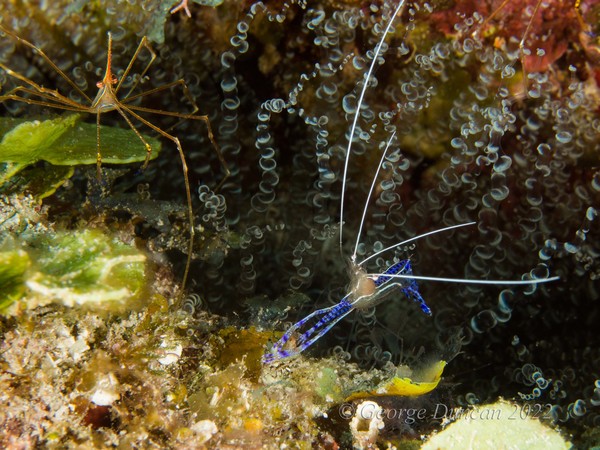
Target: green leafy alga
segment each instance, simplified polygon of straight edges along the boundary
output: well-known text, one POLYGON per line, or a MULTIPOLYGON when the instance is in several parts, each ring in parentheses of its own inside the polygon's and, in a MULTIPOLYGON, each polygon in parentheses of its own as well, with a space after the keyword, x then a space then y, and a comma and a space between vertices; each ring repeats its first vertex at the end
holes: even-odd
MULTIPOLYGON (((26 167, 43 160, 55 166, 67 166, 67 168, 46 167, 47 176, 41 178, 38 172, 23 175, 24 180, 17 180, 21 190, 33 191, 36 196, 43 197, 50 194, 73 174, 72 166, 96 164, 97 156, 97 124, 81 122, 79 114, 69 114, 55 119, 43 120, 30 120, 10 118, 0 118, 0 134, 3 138, 0 142, 0 187, 26 167)), ((129 128, 100 126, 100 151, 103 164, 126 164, 145 161, 147 154, 145 147, 137 135, 129 128)), ((152 148, 151 159, 157 156, 161 148, 160 142, 156 139, 143 136, 152 148)))
POLYGON ((25 286, 24 282, 25 274, 30 265, 30 259, 26 252, 19 250, 0 251, 0 313, 15 301, 22 297, 25 291, 25 286))
POLYGON ((67 306, 84 305, 107 310, 118 309, 144 292, 145 280, 146 255, 133 246, 125 244, 97 230, 50 233, 34 238, 17 251, 0 252, 0 257, 13 262, 11 268, 0 272, 0 307, 4 310, 15 301, 21 300, 27 309, 52 302, 62 303, 67 306))

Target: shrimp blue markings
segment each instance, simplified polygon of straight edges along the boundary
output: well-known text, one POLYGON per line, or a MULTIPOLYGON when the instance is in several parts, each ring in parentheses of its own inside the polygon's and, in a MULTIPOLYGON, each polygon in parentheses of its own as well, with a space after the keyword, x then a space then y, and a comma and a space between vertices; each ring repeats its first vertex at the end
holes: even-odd
MULTIPOLYGON (((399 286, 397 282, 390 283, 393 279, 390 275, 404 274, 413 275, 410 260, 406 259, 392 265, 380 275, 371 279, 377 291, 370 295, 362 296, 352 301, 353 292, 346 295, 340 302, 333 306, 315 311, 292 326, 288 330, 263 358, 263 363, 268 364, 280 359, 291 357, 300 353, 310 346, 330 330, 338 322, 355 309, 360 309, 373 306, 381 301, 380 297, 386 293, 388 287, 399 286), (313 319, 318 321, 304 332, 300 330, 313 319), (293 336, 299 334, 295 341, 291 342, 292 347, 288 349, 284 348, 293 336)), ((409 280, 406 286, 401 286, 402 292, 408 297, 419 303, 424 314, 431 315, 431 311, 418 290, 418 286, 415 280, 409 280)))

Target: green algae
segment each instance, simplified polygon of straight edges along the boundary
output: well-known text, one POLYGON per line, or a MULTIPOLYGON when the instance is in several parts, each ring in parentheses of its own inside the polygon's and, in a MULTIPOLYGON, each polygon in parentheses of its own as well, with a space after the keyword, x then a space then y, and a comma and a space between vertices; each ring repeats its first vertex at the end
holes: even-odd
POLYGON ((30 308, 51 302, 58 302, 67 306, 82 305, 94 305, 109 309, 118 308, 139 296, 146 283, 145 272, 146 256, 134 247, 123 243, 97 230, 81 230, 79 231, 50 233, 30 238, 20 249, 1 252, 0 257, 11 265, 0 272, 0 303, 2 312, 7 311, 12 304, 18 301, 19 308, 30 308))
POLYGON ((10 119, 3 118, 1 122, 0 129, 3 133, 3 138, 0 144, 0 161, 5 162, 11 162, 23 166, 31 164, 43 159, 47 159, 53 151, 55 142, 64 134, 76 124, 79 119, 79 115, 70 115, 56 119, 40 121, 36 120, 30 121, 25 121, 9 118, 10 119))
POLYGON ((38 199, 43 199, 52 195, 69 179, 74 175, 74 167, 68 166, 48 166, 44 167, 28 167, 11 177, 9 184, 0 188, 3 193, 7 195, 22 193, 27 193, 32 195, 38 199))
MULTIPOLYGON (((77 114, 70 114, 53 119, 39 120, 0 118, 0 133, 3 137, 0 143, 0 190, 7 192, 29 192, 39 198, 48 197, 73 174, 73 166, 97 164, 97 124, 80 122, 81 116, 77 114), (26 168, 40 161, 45 161, 52 165, 36 171, 34 167, 28 171, 20 173, 26 168), (18 174, 22 175, 18 178, 14 178, 18 174)), ((100 126, 100 139, 102 162, 108 164, 126 164, 145 161, 147 154, 145 147, 135 133, 130 129, 100 126)), ((156 158, 161 148, 160 142, 156 139, 144 136, 152 148, 150 159, 156 158)))
POLYGON ((318 374, 316 380, 317 382, 315 386, 315 393, 323 399, 328 400, 341 401, 343 398, 341 391, 341 387, 339 384, 338 376, 335 370, 330 367, 324 367, 318 374))
POLYGON ((25 274, 29 267, 31 262, 27 253, 22 250, 12 250, 0 252, 0 313, 14 302, 23 296, 25 292, 25 274))
POLYGON ((192 2, 202 6, 206 6, 215 7, 220 6, 223 2, 225 0, 192 0, 192 2))

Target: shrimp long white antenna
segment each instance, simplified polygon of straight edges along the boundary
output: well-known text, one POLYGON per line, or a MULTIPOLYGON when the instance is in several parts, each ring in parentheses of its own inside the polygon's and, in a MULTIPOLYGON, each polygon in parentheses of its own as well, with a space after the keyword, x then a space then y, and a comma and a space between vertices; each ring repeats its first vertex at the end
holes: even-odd
POLYGON ((401 242, 395 244, 385 248, 373 254, 361 261, 358 265, 361 266, 366 262, 371 259, 378 256, 383 253, 416 240, 432 235, 457 228, 468 226, 476 224, 474 221, 461 224, 454 225, 442 228, 418 235, 401 242))
POLYGON ((399 274, 388 274, 382 273, 372 274, 370 273, 365 276, 374 279, 381 276, 389 278, 398 278, 416 280, 424 280, 428 281, 473 284, 500 285, 527 285, 544 283, 559 280, 559 276, 538 279, 524 280, 485 280, 469 279, 451 278, 439 277, 421 276, 410 274, 405 275, 399 274))
POLYGON ((376 48, 368 71, 365 76, 365 78, 357 104, 355 114, 349 136, 342 181, 342 185, 340 213, 340 235, 339 242, 340 250, 341 252, 343 242, 344 204, 346 180, 352 144, 357 124, 361 106, 372 74, 385 39, 391 28, 395 17, 399 14, 405 3, 405 0, 401 0, 390 19, 376 48))
POLYGON ((351 257, 352 262, 355 262, 361 235, 368 208, 372 193, 374 189, 380 171, 386 156, 388 150, 394 137, 396 132, 394 131, 391 136, 387 143, 383 153, 376 172, 373 178, 371 185, 364 207, 354 249, 353 253, 351 257))

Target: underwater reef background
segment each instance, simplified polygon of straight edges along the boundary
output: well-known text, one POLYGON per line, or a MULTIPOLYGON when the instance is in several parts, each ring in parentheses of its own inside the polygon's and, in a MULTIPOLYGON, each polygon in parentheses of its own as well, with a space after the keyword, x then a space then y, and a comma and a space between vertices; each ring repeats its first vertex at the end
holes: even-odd
POLYGON ((0 260, 0 446, 9 447, 84 445, 235 448, 241 446, 274 448, 284 445, 332 448, 420 445, 420 437, 440 430, 443 420, 356 422, 340 413, 347 398, 397 375, 431 382, 423 373, 439 360, 448 362, 434 391, 412 398, 392 394, 374 402, 384 409, 466 407, 509 399, 529 416, 540 407, 546 422, 583 449, 600 444, 600 308, 600 224, 600 3, 594 0, 574 2, 450 1, 409 2, 394 22, 362 103, 347 176, 343 249, 338 249, 341 187, 347 143, 365 73, 397 3, 341 1, 189 2, 190 13, 169 13, 178 1, 67 1, 37 2, 0 0, 0 24, 43 50, 56 67, 6 33, 0 33, 1 155, 0 260), (312 311, 338 303, 347 290, 347 271, 366 199, 383 150, 393 132, 396 136, 378 179, 358 247, 358 259, 424 232, 474 220, 476 225, 426 237, 378 257, 371 266, 384 270, 397 258, 410 258, 415 275, 479 279, 561 278, 557 281, 528 287, 486 286, 419 281, 419 290, 434 313, 430 318, 400 292, 371 310, 352 313, 298 358, 264 367, 261 355, 288 327, 312 311), (179 296, 189 237, 182 165, 174 145, 138 122, 134 124, 155 148, 147 169, 141 170, 147 151, 131 130, 128 139, 117 134, 130 128, 118 112, 101 114, 100 142, 104 159, 100 180, 95 172, 95 114, 69 119, 62 110, 2 98, 25 79, 85 103, 58 68, 93 100, 106 67, 108 31, 112 33, 112 70, 119 79, 145 35, 157 58, 144 74, 152 54, 143 46, 121 87, 122 95, 141 93, 184 79, 190 95, 178 85, 137 98, 132 105, 191 114, 190 97, 207 116, 227 167, 222 166, 203 122, 151 114, 143 117, 180 139, 188 165, 196 227, 193 259, 184 295, 179 296), (19 124, 34 121, 30 156, 13 156, 8 137, 21 143, 19 124))

